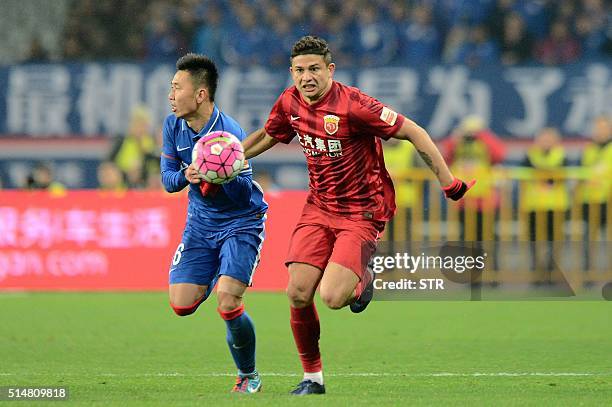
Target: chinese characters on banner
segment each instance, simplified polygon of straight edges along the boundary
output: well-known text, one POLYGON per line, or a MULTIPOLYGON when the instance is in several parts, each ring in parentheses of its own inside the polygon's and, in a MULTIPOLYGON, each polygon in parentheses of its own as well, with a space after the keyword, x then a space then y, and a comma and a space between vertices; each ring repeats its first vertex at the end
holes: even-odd
MULTIPOLYGON (((460 65, 415 65, 398 67, 363 69, 340 69, 334 74, 337 80, 355 86, 424 126, 434 138, 443 138, 467 115, 474 114, 482 117, 487 125, 502 136, 531 138, 542 127, 555 122, 564 135, 586 135, 594 116, 612 113, 612 70, 608 60, 594 60, 560 67, 518 66, 514 67, 484 66, 476 70, 460 65)), ((126 131, 132 107, 142 104, 148 106, 158 124, 170 112, 167 101, 168 85, 175 68, 170 64, 89 63, 69 65, 56 64, 26 65, 0 68, 0 134, 43 136, 79 136, 116 135, 126 131)), ((222 71, 222 85, 217 92, 217 98, 224 111, 236 118, 247 131, 262 127, 277 97, 291 82, 287 71, 272 71, 260 68, 247 70, 225 67, 222 71)))
MULTIPOLYGON (((186 215, 186 194, 171 195, 163 192, 130 191, 120 195, 111 195, 95 191, 70 191, 67 195, 57 197, 44 192, 0 191, 0 289, 49 290, 165 290, 171 257, 180 241, 186 215)), ((286 284, 286 274, 283 263, 291 230, 298 218, 306 192, 296 191, 280 193, 267 198, 270 208, 267 226, 267 236, 260 265, 254 280, 254 289, 267 290, 283 289, 286 284)))
POLYGON ((184 201, 180 199, 165 198, 160 194, 129 192, 120 196, 103 194, 96 191, 86 192, 72 192, 62 197, 54 197, 44 192, 0 192, 0 287, 8 285, 18 289, 20 281, 24 288, 44 288, 50 284, 59 288, 70 288, 74 285, 88 289, 118 288, 154 288, 165 281, 165 276, 158 271, 165 269, 173 245, 179 240, 184 220, 172 215, 184 211, 184 201), (116 279, 118 272, 126 278, 116 279))

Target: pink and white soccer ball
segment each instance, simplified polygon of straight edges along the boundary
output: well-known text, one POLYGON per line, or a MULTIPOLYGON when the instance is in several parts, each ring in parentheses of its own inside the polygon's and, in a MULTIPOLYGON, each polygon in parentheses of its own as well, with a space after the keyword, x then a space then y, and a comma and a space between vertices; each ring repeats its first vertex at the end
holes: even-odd
POLYGON ((192 152, 192 161, 206 182, 217 184, 222 184, 230 181, 237 177, 240 172, 243 168, 245 160, 243 147, 238 138, 232 134, 224 131, 215 131, 198 140, 192 152))

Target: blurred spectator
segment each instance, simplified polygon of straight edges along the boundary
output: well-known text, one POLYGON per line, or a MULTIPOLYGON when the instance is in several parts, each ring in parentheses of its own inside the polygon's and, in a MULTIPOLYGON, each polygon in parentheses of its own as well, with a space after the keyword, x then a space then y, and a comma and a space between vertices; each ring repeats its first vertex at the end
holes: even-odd
POLYGON ((267 11, 266 18, 268 25, 271 29, 267 38, 267 47, 268 51, 266 54, 268 58, 267 64, 276 67, 286 67, 289 59, 289 54, 287 50, 290 50, 296 39, 291 22, 282 16, 278 8, 272 8, 267 11))
POLYGON ((524 207, 533 210, 564 210, 568 208, 568 201, 567 192, 564 185, 555 181, 556 172, 567 165, 565 150, 561 141, 561 137, 558 130, 552 127, 546 127, 537 134, 534 143, 528 150, 522 165, 540 171, 540 174, 550 174, 552 178, 540 177, 533 178, 533 180, 523 194, 525 198, 524 207))
POLYGON ((314 35, 325 38, 329 37, 329 27, 328 22, 330 18, 329 17, 330 12, 329 11, 327 2, 319 0, 313 3, 310 8, 310 32, 314 35))
POLYGON ((550 10, 550 16, 553 22, 556 21, 563 21, 567 23, 571 26, 571 23, 577 14, 578 10, 577 0, 566 0, 561 2, 558 2, 557 7, 555 7, 550 10))
POLYGON ((26 188, 33 190, 47 190, 51 193, 60 195, 64 193, 66 189, 64 185, 55 180, 53 169, 50 163, 39 162, 33 166, 32 170, 26 181, 27 183, 26 188))
POLYGON ((484 23, 487 18, 493 10, 495 5, 495 0, 433 0, 434 3, 438 10, 440 16, 446 25, 453 26, 458 24, 477 25, 484 23))
POLYGON ((237 19, 237 24, 230 29, 223 47, 222 48, 222 56, 224 63, 244 67, 258 66, 262 65, 262 59, 267 52, 266 45, 267 30, 258 23, 258 18, 257 11, 253 8, 248 6, 244 3, 239 3, 234 8, 234 12, 237 19))
POLYGON ((150 17, 148 8, 143 13, 143 3, 138 0, 84 0, 73 3, 73 7, 69 9, 67 22, 64 28, 63 57, 68 60, 85 60, 105 58, 141 58, 144 39, 143 35, 145 23, 150 17))
POLYGON ((179 0, 178 4, 173 11, 173 24, 175 25, 180 36, 178 49, 180 54, 186 53, 189 51, 193 51, 191 47, 197 30, 201 21, 202 11, 208 9, 208 7, 214 8, 215 4, 210 1, 207 1, 206 7, 201 5, 201 0, 179 0))
MULTIPOLYGON (((354 27, 351 26, 353 22, 353 13, 347 12, 339 12, 330 18, 329 33, 328 43, 330 48, 334 50, 334 60, 338 66, 349 66, 354 63, 355 57, 353 35, 354 27)), ((291 47, 287 47, 287 49, 291 49, 291 47)))
POLYGON ((612 121, 609 117, 601 116, 594 119, 591 134, 592 141, 586 146, 581 159, 581 165, 587 172, 588 178, 581 188, 579 198, 583 205, 583 212, 586 224, 589 224, 589 212, 599 210, 597 216, 601 225, 606 225, 607 207, 607 203, 611 196, 612 192, 612 121))
POLYGON ((40 63, 49 62, 50 59, 47 51, 43 45, 39 37, 38 36, 33 38, 30 44, 30 48, 28 52, 28 56, 26 58, 23 62, 28 63, 40 63))
POLYGON ((223 44, 224 31, 222 10, 216 4, 211 4, 207 9, 202 21, 200 25, 196 28, 193 43, 193 52, 200 53, 206 55, 215 61, 221 61, 221 51, 223 44))
POLYGON ((574 0, 555 1, 551 0, 517 0, 513 6, 513 10, 519 13, 523 18, 526 24, 528 30, 532 36, 539 40, 545 37, 549 33, 550 22, 555 10, 574 1, 574 0))
POLYGON ((116 164, 112 161, 104 161, 98 166, 97 173, 99 188, 103 191, 119 193, 123 192, 127 189, 122 172, 116 164))
POLYGON ((152 134, 151 114, 145 107, 137 106, 132 111, 130 123, 128 130, 125 136, 118 138, 113 147, 110 156, 110 160, 115 162, 117 166, 121 171, 129 188, 143 188, 147 186, 149 176, 153 173, 158 173, 159 167, 159 148, 152 134))
POLYGON ((516 4, 517 0, 497 0, 487 20, 488 27, 491 34, 493 38, 500 42, 502 38, 506 17, 511 14, 516 12, 516 4))
MULTIPOLYGON (((415 167, 416 150, 411 143, 406 143, 396 139, 389 139, 383 145, 383 149, 385 165, 393 180, 395 191, 395 199, 398 207, 397 211, 404 211, 406 221, 405 222, 406 229, 404 235, 410 240, 412 232, 412 223, 414 207, 422 201, 422 195, 416 191, 423 191, 422 187, 417 189, 412 181, 407 181, 408 172, 415 167)), ((388 229, 388 241, 393 242, 398 240, 397 227, 397 216, 390 221, 388 229)))
POLYGON ((460 60, 460 54, 467 45, 468 37, 468 28, 463 25, 454 25, 446 36, 442 53, 442 60, 446 63, 455 63, 460 60))
POLYGON ((575 21, 575 28, 574 30, 583 47, 582 55, 587 58, 599 55, 606 40, 606 35, 604 30, 606 27, 602 25, 597 25, 597 20, 586 14, 580 14, 575 21))
POLYGON ((496 188, 492 168, 495 164, 500 164, 505 158, 505 145, 490 129, 486 128, 482 118, 475 116, 468 116, 462 122, 458 128, 454 130, 450 137, 442 143, 445 154, 445 158, 450 165, 453 174, 462 179, 477 179, 478 181, 463 200, 460 212, 461 238, 480 241, 493 238, 490 236, 484 236, 484 215, 492 220, 499 205, 499 194, 496 188), (475 236, 466 236, 466 217, 471 215, 475 217, 475 236), (467 211, 471 212, 466 215, 467 211))
POLYGON ((395 184, 396 202, 400 207, 406 208, 410 208, 414 206, 416 202, 416 195, 414 185, 410 182, 404 180, 408 171, 415 167, 415 158, 416 152, 414 146, 410 143, 401 142, 395 139, 389 139, 384 144, 383 148, 385 164, 390 174, 393 178, 395 184))
POLYGON ((433 25, 431 8, 425 5, 417 5, 412 9, 407 24, 404 23, 398 30, 400 47, 400 54, 402 62, 415 63, 426 63, 438 59, 440 52, 440 36, 437 28, 433 25))
POLYGON ((608 56, 612 56, 612 23, 611 23, 606 31, 606 37, 602 45, 601 49, 602 53, 606 54, 608 56))
POLYGON ((504 160, 505 154, 505 145, 491 130, 486 128, 483 120, 479 116, 473 115, 465 118, 457 129, 452 133, 450 137, 443 142, 443 146, 445 153, 445 158, 451 165, 459 161, 476 161, 492 165, 499 164, 504 160))
POLYGON ((356 41, 356 48, 357 62, 363 66, 379 66, 389 64, 395 56, 397 47, 397 43, 393 29, 386 22, 379 13, 377 8, 372 5, 366 5, 357 15, 358 20, 355 37, 356 41))
MULTIPOLYGON (((485 25, 493 40, 488 39, 479 46, 474 38, 467 49, 462 47, 462 52, 469 52, 470 56, 459 61, 475 66, 498 56, 491 45, 503 43, 506 17, 513 13, 522 17, 521 38, 532 38, 534 42, 543 42, 550 32, 550 21, 560 21, 577 32, 577 39, 587 56, 612 52, 612 38, 609 3, 602 0, 435 0, 422 1, 376 0, 313 1, 297 0, 289 2, 274 0, 247 1, 243 0, 155 0, 146 8, 140 0, 82 0, 73 4, 64 28, 63 57, 70 60, 110 58, 143 58, 166 60, 186 51, 189 46, 214 58, 223 51, 223 62, 245 66, 267 64, 269 52, 281 48, 278 43, 307 34, 315 34, 327 38, 335 52, 338 61, 359 61, 365 57, 364 63, 369 65, 429 59, 439 61, 439 48, 444 45, 444 62, 456 62, 455 52, 465 29, 473 32, 470 37, 477 37, 484 31, 479 26, 485 25)), ((516 28, 513 24, 505 43, 512 48, 522 41, 516 41, 516 28)), ((505 64, 512 64, 514 60, 527 60, 521 55, 504 56, 505 64)), ((278 64, 280 52, 269 58, 274 67, 278 64)), ((521 45, 518 50, 528 48, 521 45)))
POLYGON ((542 40, 536 44, 535 53, 535 57, 539 62, 550 65, 564 64, 574 62, 580 57, 580 45, 577 39, 571 33, 565 22, 557 19, 552 25, 550 34, 546 39, 542 40))
POLYGON ((283 13, 288 20, 294 25, 296 26, 298 33, 298 37, 310 33, 310 30, 307 24, 307 20, 309 15, 309 8, 310 4, 305 0, 293 0, 288 2, 282 2, 283 6, 283 13))
POLYGON ((453 62, 465 64, 471 67, 476 67, 487 64, 496 63, 499 59, 499 49, 495 43, 488 34, 487 29, 485 25, 479 25, 472 27, 469 31, 468 40, 461 45, 457 51, 456 58, 453 62))
POLYGON ((531 178, 523 187, 521 193, 522 198, 521 208, 529 213, 529 234, 530 240, 554 240, 555 236, 562 235, 562 230, 554 230, 555 222, 559 228, 563 228, 562 221, 554 222, 554 217, 564 220, 565 213, 569 207, 569 197, 564 178, 559 177, 561 171, 567 164, 565 152, 558 129, 548 126, 540 131, 533 144, 529 149, 522 165, 537 171, 531 173, 531 178), (538 223, 536 218, 542 216, 544 222, 538 223), (540 227, 536 230, 538 224, 544 224, 546 228, 540 227))
POLYGON ((527 228, 530 241, 543 243, 535 243, 531 245, 531 269, 535 272, 534 283, 540 284, 552 281, 550 273, 555 270, 555 260, 554 245, 550 242, 563 240, 565 235, 565 221, 569 207, 569 192, 562 172, 567 163, 565 152, 558 129, 551 127, 542 129, 537 135, 533 145, 528 150, 523 165, 531 169, 526 173, 527 179, 521 184, 520 207, 522 212, 527 214, 527 228))
POLYGON ((165 6, 162 2, 152 4, 151 10, 155 10, 151 14, 151 19, 145 31, 145 46, 146 58, 154 60, 174 60, 178 57, 180 45, 180 37, 179 33, 171 23, 169 15, 171 9, 165 6))
POLYGON ((501 62, 505 65, 513 65, 527 62, 532 57, 533 51, 533 40, 531 36, 527 31, 522 17, 517 13, 511 13, 506 16, 503 22, 503 27, 500 40, 501 56, 501 62))

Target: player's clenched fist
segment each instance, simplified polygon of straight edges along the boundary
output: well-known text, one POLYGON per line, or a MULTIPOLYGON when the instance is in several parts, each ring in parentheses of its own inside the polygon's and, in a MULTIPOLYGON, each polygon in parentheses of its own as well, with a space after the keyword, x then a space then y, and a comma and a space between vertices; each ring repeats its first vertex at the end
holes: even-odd
POLYGON ((451 184, 443 188, 444 194, 445 192, 446 197, 456 201, 462 198, 465 194, 476 182, 476 180, 473 180, 467 183, 457 178, 455 178, 451 184))

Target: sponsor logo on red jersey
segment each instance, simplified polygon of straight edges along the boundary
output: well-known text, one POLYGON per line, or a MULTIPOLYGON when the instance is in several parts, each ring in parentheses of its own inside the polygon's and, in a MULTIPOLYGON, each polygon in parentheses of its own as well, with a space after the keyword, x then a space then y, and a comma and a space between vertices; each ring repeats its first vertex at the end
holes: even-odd
POLYGON ((395 123, 398 116, 398 114, 394 111, 386 107, 383 107, 380 117, 381 120, 391 126, 393 126, 395 123))
POLYGON ((324 127, 326 132, 330 135, 332 135, 336 133, 339 127, 339 124, 340 118, 334 115, 327 115, 325 116, 324 117, 324 127))

